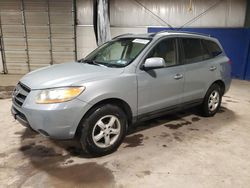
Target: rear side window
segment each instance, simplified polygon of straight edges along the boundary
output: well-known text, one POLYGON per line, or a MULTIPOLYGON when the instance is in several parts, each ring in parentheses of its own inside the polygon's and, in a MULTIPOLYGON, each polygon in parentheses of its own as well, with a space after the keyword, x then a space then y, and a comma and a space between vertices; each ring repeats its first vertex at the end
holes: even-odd
POLYGON ((197 62, 202 61, 205 54, 203 47, 202 49, 201 41, 200 39, 190 38, 182 38, 182 43, 184 54, 184 63, 188 64, 189 63, 193 63, 197 62))
POLYGON ((218 44, 212 41, 206 40, 202 40, 202 42, 204 46, 205 49, 209 52, 210 58, 213 58, 217 56, 222 53, 222 51, 220 47, 219 48, 218 44))

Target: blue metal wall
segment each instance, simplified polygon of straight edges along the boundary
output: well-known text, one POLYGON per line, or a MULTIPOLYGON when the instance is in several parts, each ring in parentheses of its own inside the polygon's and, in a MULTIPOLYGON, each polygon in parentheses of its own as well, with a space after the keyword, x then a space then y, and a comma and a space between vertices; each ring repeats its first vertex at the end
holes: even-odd
MULTIPOLYGON (((250 41, 250 29, 244 28, 183 28, 182 31, 196 32, 201 33, 208 34, 218 39, 222 45, 226 53, 233 63, 232 66, 232 76, 236 78, 250 80, 250 47, 249 49, 250 41)), ((158 32, 163 30, 167 30, 170 28, 154 27, 150 27, 149 29, 148 27, 148 32, 158 32)))

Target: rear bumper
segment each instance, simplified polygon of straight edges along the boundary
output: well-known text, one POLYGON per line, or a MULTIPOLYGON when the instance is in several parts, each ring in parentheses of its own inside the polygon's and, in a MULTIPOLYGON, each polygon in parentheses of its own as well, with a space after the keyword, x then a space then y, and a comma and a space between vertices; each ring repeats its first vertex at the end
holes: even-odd
POLYGON ((84 102, 77 99, 72 100, 67 102, 54 104, 36 104, 34 98, 35 94, 31 92, 21 107, 13 103, 12 107, 11 112, 14 118, 21 124, 26 127, 28 127, 41 134, 44 136, 56 139, 70 139, 74 137, 78 126, 82 118, 86 112, 90 109, 90 105, 84 102))
POLYGON ((225 89, 224 94, 228 92, 230 88, 232 80, 232 78, 230 77, 226 79, 224 79, 225 87, 225 89))

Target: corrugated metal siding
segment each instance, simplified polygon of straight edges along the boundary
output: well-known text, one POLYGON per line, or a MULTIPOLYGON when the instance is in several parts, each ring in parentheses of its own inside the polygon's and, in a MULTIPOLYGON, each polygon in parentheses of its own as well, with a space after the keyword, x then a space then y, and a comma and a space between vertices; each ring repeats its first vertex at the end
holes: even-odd
MULTIPOLYGON (((160 26, 169 27, 162 20, 177 28, 182 26, 186 23, 185 27, 240 27, 244 26, 245 15, 246 11, 246 0, 192 0, 190 5, 190 0, 139 0, 139 4, 133 0, 110 0, 110 25, 116 27, 124 27, 153 26, 160 26), (215 4, 216 5, 200 17, 199 15, 215 4), (198 16, 199 18, 193 21, 188 22, 198 16), (144 7, 148 9, 147 11, 144 7)), ((78 25, 92 25, 93 17, 93 0, 77 0, 77 9, 78 25)))
POLYGON ((240 27, 244 26, 245 15, 246 9, 246 0, 195 0, 191 1, 191 5, 189 0, 139 0, 140 4, 133 0, 127 1, 115 0, 111 0, 110 7, 112 11, 110 13, 110 19, 111 25, 116 26, 161 26, 169 27, 162 20, 163 20, 172 26, 178 28, 184 25, 187 27, 240 27), (161 20, 152 14, 153 13, 161 18, 161 20), (213 7, 203 14, 209 7, 213 7), (141 6, 140 3, 148 9, 148 10, 141 6), (149 9, 152 13, 148 11, 149 9), (202 16, 198 15, 202 14, 202 16), (197 19, 193 18, 197 17, 197 19), (195 19, 192 21, 190 20, 195 19))
POLYGON ((3 36, 5 59, 8 71, 8 73, 16 73, 23 74, 35 69, 52 64, 75 60, 75 41, 74 0, 0 0, 0 6, 1 24, 3 36))

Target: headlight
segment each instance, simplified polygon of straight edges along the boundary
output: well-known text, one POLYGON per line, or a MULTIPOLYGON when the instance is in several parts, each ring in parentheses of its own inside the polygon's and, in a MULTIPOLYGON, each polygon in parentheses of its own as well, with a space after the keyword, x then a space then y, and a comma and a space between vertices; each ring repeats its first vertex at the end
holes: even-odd
POLYGON ((81 94, 85 89, 85 87, 67 87, 63 88, 58 88, 43 90, 39 93, 36 99, 36 103, 41 104, 45 104, 58 103, 67 101, 71 100, 81 94))

